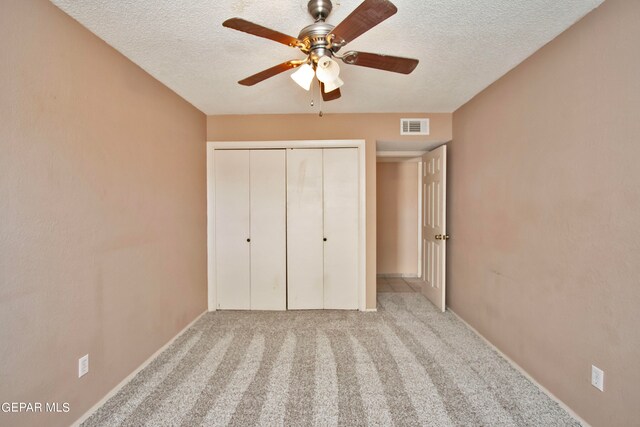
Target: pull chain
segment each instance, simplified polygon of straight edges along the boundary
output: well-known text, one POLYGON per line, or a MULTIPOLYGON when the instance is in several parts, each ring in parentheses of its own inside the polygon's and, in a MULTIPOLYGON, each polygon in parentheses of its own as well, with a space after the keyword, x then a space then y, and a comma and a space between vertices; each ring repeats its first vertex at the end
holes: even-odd
POLYGON ((323 110, 322 112, 323 103, 322 94, 320 93, 322 89, 321 89, 320 85, 314 85, 313 91, 312 94, 312 98, 310 102, 310 106, 313 108, 315 105, 314 98, 316 94, 316 91, 318 91, 319 98, 319 117, 323 117, 323 110))

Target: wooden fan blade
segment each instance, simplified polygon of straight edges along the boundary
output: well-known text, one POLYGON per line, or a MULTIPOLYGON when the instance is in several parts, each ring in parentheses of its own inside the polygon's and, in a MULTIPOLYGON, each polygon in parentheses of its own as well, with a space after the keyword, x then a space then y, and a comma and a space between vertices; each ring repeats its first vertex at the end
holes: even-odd
POLYGON ((301 65, 305 61, 287 61, 253 75, 242 80, 237 83, 247 86, 251 86, 276 75, 301 65))
POLYGON ((231 18, 222 23, 223 26, 229 28, 272 40, 292 47, 296 47, 302 43, 299 40, 295 38, 279 32, 239 18, 231 18))
POLYGON ((328 93, 324 93, 324 83, 320 82, 320 90, 322 95, 323 101, 327 102, 330 101, 335 100, 341 97, 341 93, 339 88, 336 89, 328 93))
POLYGON ((398 8, 387 0, 365 0, 348 16, 339 24, 336 26, 332 32, 336 37, 338 41, 342 40, 348 43, 396 13, 398 8))
POLYGON ((409 74, 415 69, 419 62, 420 61, 416 59, 399 57, 386 55, 363 52, 349 51, 343 57, 343 61, 347 64, 372 68, 404 74, 409 74))

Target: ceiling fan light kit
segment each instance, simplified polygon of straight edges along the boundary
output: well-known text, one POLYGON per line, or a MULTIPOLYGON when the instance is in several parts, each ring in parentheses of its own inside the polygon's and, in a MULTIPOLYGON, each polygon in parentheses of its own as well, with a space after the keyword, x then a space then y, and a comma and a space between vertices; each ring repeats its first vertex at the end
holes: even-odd
POLYGON ((348 43, 396 13, 397 9, 389 0, 364 0, 354 11, 335 27, 325 22, 332 9, 331 0, 309 0, 307 9, 316 22, 303 28, 296 38, 239 18, 232 18, 225 21, 223 26, 275 41, 298 49, 306 55, 305 59, 287 61, 239 81, 241 85, 251 86, 293 68, 299 68, 291 76, 294 81, 306 90, 310 90, 314 75, 320 81, 323 100, 328 101, 337 99, 341 96, 339 88, 345 83, 339 78, 340 67, 333 58, 341 59, 345 64, 365 67, 405 74, 411 73, 419 63, 417 59, 406 58, 362 52, 351 51, 341 56, 337 55, 338 51, 348 43))

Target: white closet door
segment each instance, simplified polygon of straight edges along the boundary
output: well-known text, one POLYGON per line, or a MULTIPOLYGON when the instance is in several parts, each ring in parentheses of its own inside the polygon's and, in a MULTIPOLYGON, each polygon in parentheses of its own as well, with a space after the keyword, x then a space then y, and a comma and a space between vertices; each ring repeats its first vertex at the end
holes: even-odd
POLYGON ((251 310, 286 310, 286 166, 284 150, 252 150, 250 154, 251 232, 251 310))
POLYGON ((288 281, 288 309, 323 309, 323 170, 323 149, 294 149, 287 151, 287 239, 288 281))
POLYGON ((215 248, 216 268, 216 280, 218 309, 250 309, 250 244, 247 240, 250 236, 250 192, 249 151, 243 150, 217 150, 215 154, 215 222, 216 244, 215 248))
POLYGON ((358 180, 358 150, 354 148, 338 148, 334 149, 324 149, 323 167, 324 171, 324 236, 326 240, 324 244, 324 309, 358 309, 358 303, 358 209, 359 203, 358 180))

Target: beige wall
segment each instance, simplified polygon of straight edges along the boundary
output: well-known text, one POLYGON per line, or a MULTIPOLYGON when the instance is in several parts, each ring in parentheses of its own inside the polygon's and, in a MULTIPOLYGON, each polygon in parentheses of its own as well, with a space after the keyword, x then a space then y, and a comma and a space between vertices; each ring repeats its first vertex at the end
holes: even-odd
POLYGON ((2 0, 0 8, 0 402, 70 402, 70 414, 9 415, 0 412, 0 425, 69 425, 94 404, 206 308, 206 218, 205 161, 206 117, 45 0, 2 0), (90 373, 77 379, 78 357, 90 354, 90 373))
POLYGON ((418 162, 379 162, 377 166, 377 274, 401 274, 407 276, 418 276, 418 162))
POLYGON ((593 426, 636 426, 640 417, 640 171, 640 1, 633 0, 608 0, 600 7, 454 113, 454 140, 449 146, 449 215, 450 233, 448 274, 449 306, 593 426), (604 394, 589 384, 592 363, 606 371, 604 394))
POLYGON ((309 140, 336 139, 364 139, 366 143, 366 229, 367 247, 366 254, 367 296, 367 309, 376 307, 376 141, 426 141, 443 142, 451 140, 451 114, 424 114, 408 113, 406 114, 325 114, 322 118, 316 114, 294 115, 235 115, 207 116, 207 136, 209 141, 309 140), (430 117, 431 136, 399 136, 401 117, 430 117))

